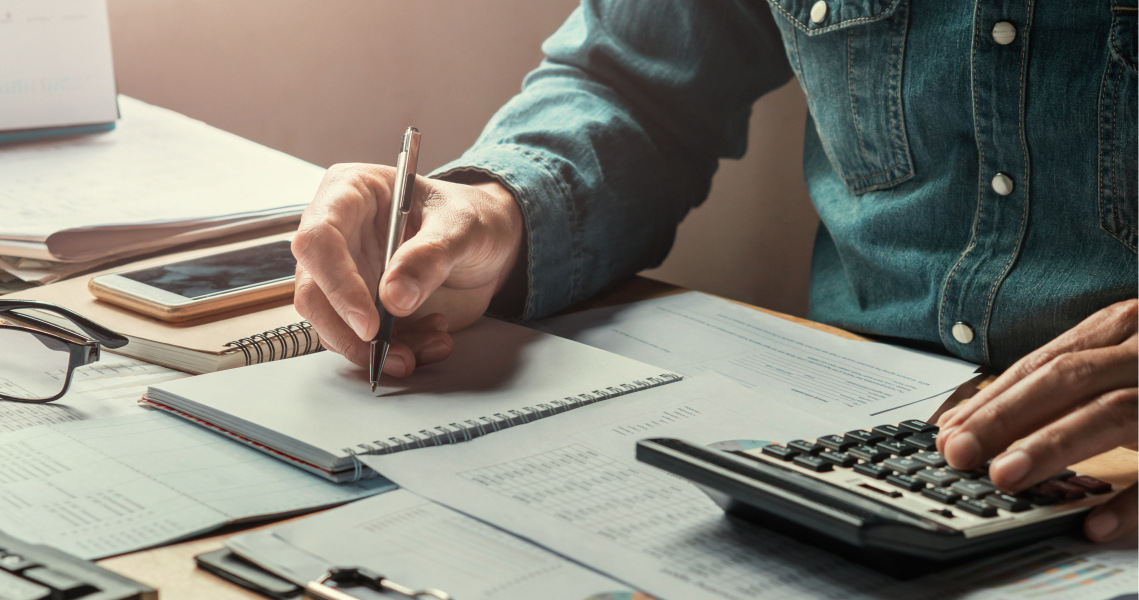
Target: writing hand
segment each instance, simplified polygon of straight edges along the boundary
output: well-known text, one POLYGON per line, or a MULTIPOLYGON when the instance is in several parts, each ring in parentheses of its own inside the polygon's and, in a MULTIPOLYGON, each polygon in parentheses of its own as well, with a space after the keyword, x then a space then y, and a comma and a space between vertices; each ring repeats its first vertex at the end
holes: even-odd
MULTIPOLYGON (((407 239, 395 254, 379 285, 379 296, 386 309, 400 319, 383 371, 392 376, 408 376, 417 365, 440 361, 449 355, 453 344, 448 332, 466 327, 480 317, 509 274, 521 248, 523 217, 512 195, 496 183, 465 185, 421 178, 416 183, 412 209, 407 222, 407 239)), ((370 342, 380 325, 373 299, 377 277, 383 270, 383 249, 395 169, 378 165, 349 164, 330 167, 303 218, 291 248, 298 261, 295 300, 297 311, 314 325, 324 346, 367 368, 370 342)))
MULTIPOLYGON (((1136 447, 1139 404, 1139 339, 1137 335, 1137 300, 1131 299, 1100 310, 1064 334, 1021 359, 969 401, 943 414, 938 423, 942 428, 937 444, 951 466, 963 469, 976 468, 995 455, 989 475, 999 489, 1017 493, 1072 464, 1122 445, 1136 447)), ((1108 541, 1136 531, 1136 485, 1132 486, 1092 512, 1085 523, 1085 534, 1094 541, 1108 541)))

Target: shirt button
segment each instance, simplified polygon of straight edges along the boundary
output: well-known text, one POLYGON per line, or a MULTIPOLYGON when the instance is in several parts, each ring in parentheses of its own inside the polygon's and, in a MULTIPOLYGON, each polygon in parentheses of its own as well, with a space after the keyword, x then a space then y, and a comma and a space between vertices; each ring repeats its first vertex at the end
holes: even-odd
POLYGON ((828 6, 824 0, 820 0, 813 4, 810 13, 810 17, 811 21, 817 24, 821 23, 826 19, 828 12, 828 6))
POLYGON ((1002 45, 1007 45, 1013 42, 1016 37, 1016 29, 1014 25, 1007 21, 998 21, 993 28, 991 34, 996 43, 1002 45))
POLYGON ((1006 174, 998 172, 993 178, 991 182, 992 189, 1000 196, 1006 196, 1014 192, 1015 184, 1012 178, 1006 174))
POLYGON ((963 322, 956 322, 951 329, 954 339, 963 344, 969 344, 974 338, 974 332, 971 326, 963 322))

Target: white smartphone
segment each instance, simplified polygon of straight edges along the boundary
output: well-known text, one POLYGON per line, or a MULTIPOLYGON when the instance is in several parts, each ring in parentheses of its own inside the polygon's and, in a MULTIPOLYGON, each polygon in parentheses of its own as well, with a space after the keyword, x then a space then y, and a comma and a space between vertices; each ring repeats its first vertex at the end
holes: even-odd
POLYGON ((296 262, 291 252, 289 240, 274 242, 157 266, 97 276, 90 280, 88 286, 92 294, 101 300, 166 321, 179 322, 291 296, 294 290, 296 262))

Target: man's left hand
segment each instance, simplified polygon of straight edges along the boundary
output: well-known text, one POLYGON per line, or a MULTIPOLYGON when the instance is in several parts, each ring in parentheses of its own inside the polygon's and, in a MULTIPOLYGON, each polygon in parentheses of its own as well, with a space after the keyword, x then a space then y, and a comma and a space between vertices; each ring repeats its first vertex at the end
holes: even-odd
MULTIPOLYGON (((1003 491, 1020 492, 1072 464, 1120 446, 1136 447, 1139 406, 1139 339, 1137 335, 1138 300, 1131 299, 1100 310, 1064 334, 1021 359, 969 401, 941 415, 938 447, 953 468, 974 469, 995 455, 989 472, 994 484, 1003 491)), ((1136 484, 1089 514, 1084 527, 1086 535, 1094 541, 1108 541, 1136 532, 1136 484)))

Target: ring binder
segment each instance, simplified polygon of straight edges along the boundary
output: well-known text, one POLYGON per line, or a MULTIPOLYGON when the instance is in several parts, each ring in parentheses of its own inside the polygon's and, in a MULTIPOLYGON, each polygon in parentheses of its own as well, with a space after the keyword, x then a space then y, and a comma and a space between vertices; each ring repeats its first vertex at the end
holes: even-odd
POLYGON ((224 346, 240 350, 245 356, 245 366, 280 359, 291 358, 323 350, 313 326, 307 321, 301 321, 225 343, 224 346), (304 337, 302 350, 300 336, 304 337), (280 345, 279 356, 276 346, 280 345))
POLYGON ((394 582, 379 574, 364 568, 354 567, 338 567, 329 570, 316 580, 308 583, 305 587, 306 595, 317 600, 357 600, 357 598, 343 591, 342 587, 365 587, 380 592, 390 591, 408 598, 433 598, 437 600, 453 600, 452 596, 441 590, 430 588, 416 590, 394 582), (336 583, 338 587, 327 585, 329 581, 336 583))

